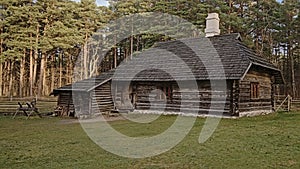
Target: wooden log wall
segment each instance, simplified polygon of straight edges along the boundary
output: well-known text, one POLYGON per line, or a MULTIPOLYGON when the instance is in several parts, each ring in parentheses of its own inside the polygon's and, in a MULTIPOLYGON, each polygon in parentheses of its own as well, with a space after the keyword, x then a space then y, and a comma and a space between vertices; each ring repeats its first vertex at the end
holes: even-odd
POLYGON ((72 97, 72 92, 61 92, 60 94, 59 92, 57 106, 60 106, 66 108, 67 111, 70 112, 74 112, 75 110, 72 97))
POLYGON ((239 111, 242 112, 250 111, 263 110, 272 110, 272 78, 269 74, 264 72, 260 72, 259 70, 250 69, 248 73, 246 75, 242 81, 241 79, 239 86, 240 90, 239 103, 239 111), (256 98, 251 98, 251 83, 257 83, 258 85, 258 97, 256 98))
MULTIPOLYGON (((141 82, 134 84, 137 86, 135 91, 137 96, 136 101, 136 108, 144 110, 145 109, 153 109, 173 111, 193 112, 204 113, 208 113, 209 109, 212 112, 216 112, 231 113, 231 98, 232 82, 227 81, 227 87, 226 91, 220 90, 223 88, 217 85, 214 87, 215 91, 211 90, 210 81, 198 81, 198 89, 192 90, 188 87, 180 90, 178 86, 175 82, 164 83, 160 82, 141 82), (167 99, 163 100, 156 99, 158 94, 154 93, 158 91, 162 87, 172 87, 172 97, 167 99)), ((218 82, 214 83, 218 85, 218 82)))
POLYGON ((83 91, 81 92, 74 92, 73 95, 73 100, 75 111, 75 116, 86 115, 90 114, 90 109, 91 105, 90 107, 91 102, 90 95, 88 92, 83 92, 83 91))
POLYGON ((135 108, 135 106, 132 102, 133 97, 137 97, 133 94, 135 94, 132 90, 133 87, 131 83, 130 85, 130 82, 116 82, 113 87, 113 95, 114 105, 116 109, 121 110, 131 110, 135 108))
MULTIPOLYGON (((151 109, 149 108, 154 109, 164 110, 164 108, 169 109, 172 102, 171 98, 166 100, 162 99, 156 97, 159 95, 160 95, 160 88, 163 87, 171 87, 173 90, 173 92, 177 90, 178 86, 173 82, 168 83, 150 82, 137 82, 137 83, 132 84, 136 86, 135 89, 135 91, 133 91, 136 95, 136 100, 135 105, 136 109, 142 109, 140 110, 151 109)), ((176 95, 173 94, 175 93, 172 93, 174 97, 172 98, 175 99, 176 99, 176 95)))
POLYGON ((91 109, 93 113, 101 112, 102 113, 110 112, 114 107, 114 105, 111 92, 111 82, 108 82, 94 89, 91 93, 91 105, 90 105, 92 109, 91 109))

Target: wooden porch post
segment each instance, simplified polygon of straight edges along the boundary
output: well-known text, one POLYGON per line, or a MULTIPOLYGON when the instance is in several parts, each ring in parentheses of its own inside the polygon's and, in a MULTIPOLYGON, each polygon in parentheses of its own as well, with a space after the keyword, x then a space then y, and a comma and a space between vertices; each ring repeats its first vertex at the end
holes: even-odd
POLYGON ((240 99, 239 97, 240 93, 240 89, 239 84, 240 86, 240 82, 239 80, 235 80, 233 81, 232 94, 232 115, 239 115, 239 103, 240 99))

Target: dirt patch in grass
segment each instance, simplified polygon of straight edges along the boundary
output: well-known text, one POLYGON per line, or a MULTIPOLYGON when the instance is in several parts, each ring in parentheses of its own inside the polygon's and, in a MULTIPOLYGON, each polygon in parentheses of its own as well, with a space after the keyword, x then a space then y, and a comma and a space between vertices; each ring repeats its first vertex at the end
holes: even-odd
POLYGON ((83 123, 92 123, 101 121, 105 121, 109 122, 116 121, 125 120, 125 118, 119 115, 120 116, 105 116, 93 118, 81 119, 81 120, 73 118, 67 119, 61 119, 59 122, 59 124, 66 124, 83 123))

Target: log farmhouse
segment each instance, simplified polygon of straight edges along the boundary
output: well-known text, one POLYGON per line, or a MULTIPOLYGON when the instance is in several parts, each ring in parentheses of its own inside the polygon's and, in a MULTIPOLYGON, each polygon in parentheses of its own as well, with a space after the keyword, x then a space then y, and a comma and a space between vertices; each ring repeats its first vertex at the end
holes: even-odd
POLYGON ((145 51, 139 54, 131 60, 110 71, 103 73, 98 76, 80 81, 74 83, 54 90, 52 94, 58 97, 58 105, 67 108, 67 111, 75 111, 77 116, 81 113, 92 114, 95 112, 108 112, 114 110, 151 110, 187 113, 191 111, 203 114, 214 112, 230 116, 241 116, 247 114, 268 113, 274 111, 274 97, 276 90, 276 85, 285 83, 282 74, 278 68, 258 55, 242 43, 240 35, 236 33, 224 35, 220 35, 218 14, 213 13, 208 16, 207 20, 206 37, 190 38, 158 43, 152 48, 145 51), (196 89, 190 86, 192 83, 196 84, 196 89), (80 105, 78 109, 75 105, 80 105))

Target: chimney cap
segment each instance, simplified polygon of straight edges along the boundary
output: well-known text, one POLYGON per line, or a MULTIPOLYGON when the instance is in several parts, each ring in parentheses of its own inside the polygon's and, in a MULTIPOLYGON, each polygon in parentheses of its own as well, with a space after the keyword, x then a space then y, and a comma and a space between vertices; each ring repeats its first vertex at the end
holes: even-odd
POLYGON ((219 14, 217 13, 208 13, 208 15, 206 19, 208 20, 211 19, 218 19, 219 21, 219 14))

